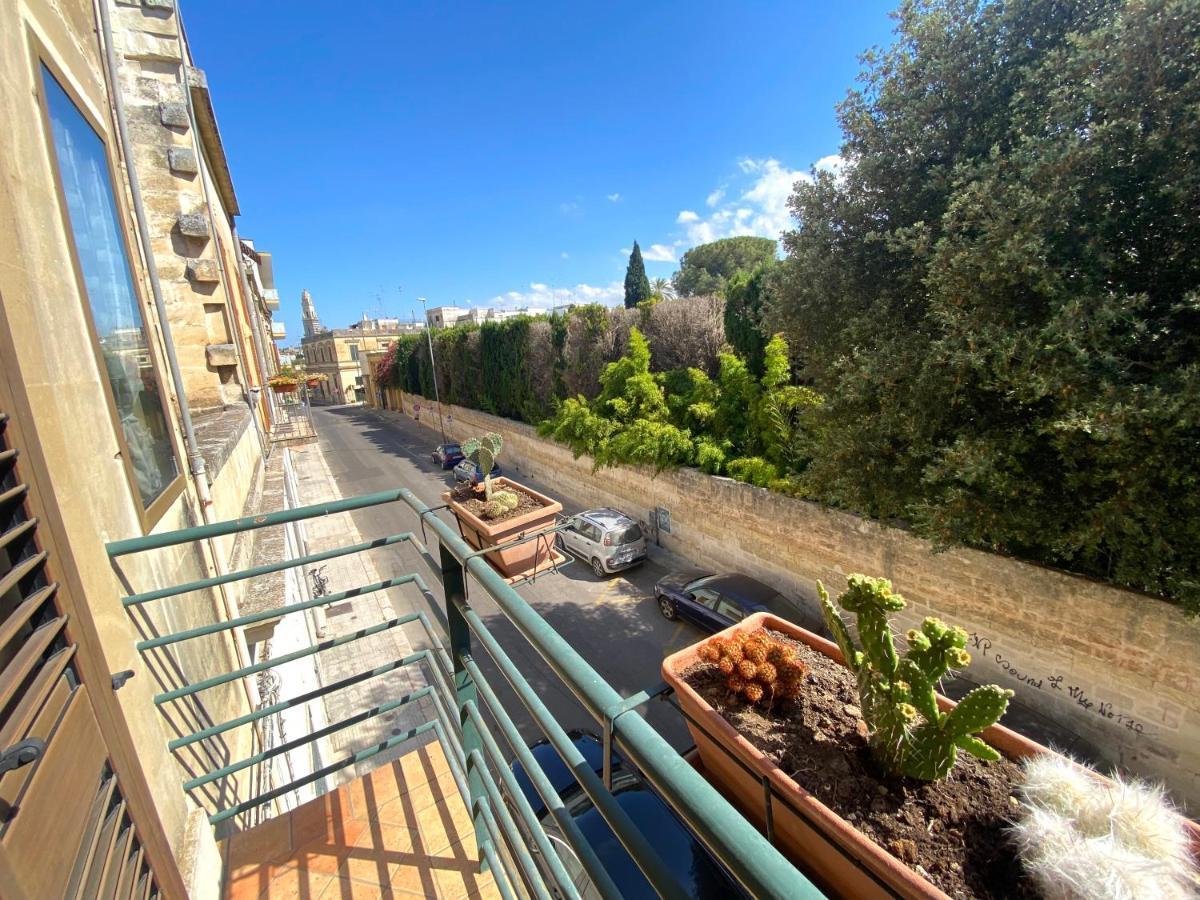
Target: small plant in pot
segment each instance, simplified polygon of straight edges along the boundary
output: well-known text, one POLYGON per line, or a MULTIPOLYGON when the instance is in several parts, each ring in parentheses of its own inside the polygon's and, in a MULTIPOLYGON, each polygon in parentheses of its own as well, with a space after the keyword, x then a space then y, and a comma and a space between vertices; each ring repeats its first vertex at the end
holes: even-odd
MULTIPOLYGON (((855 617, 855 636, 819 584, 823 615, 835 642, 767 613, 756 613, 713 638, 666 658, 662 676, 675 690, 708 778, 765 830, 769 819, 777 846, 837 897, 1038 897, 1046 881, 1035 875, 1029 860, 1059 857, 1029 848, 1031 830, 1013 832, 1023 810, 1024 759, 1062 757, 998 724, 1012 693, 994 685, 974 688, 957 705, 936 693, 940 679, 970 662, 965 631, 931 618, 907 633, 899 649, 888 620, 906 604, 886 580, 854 575, 838 602, 855 617), (770 785, 771 812, 768 818, 763 785, 770 785)), ((1177 821, 1195 848, 1200 831, 1177 821)), ((1094 772, 1086 776, 1111 785, 1094 772)))
POLYGON ((485 557, 503 577, 512 582, 525 578, 561 559, 553 551, 553 534, 549 532, 562 508, 560 503, 526 486, 504 477, 493 478, 490 474, 503 447, 501 435, 490 433, 466 441, 461 445, 464 455, 475 462, 483 476, 482 486, 464 484, 443 495, 457 519, 464 539, 477 550, 493 546, 500 548, 485 557))
POLYGON ((293 374, 282 372, 268 379, 268 384, 273 391, 278 394, 295 392, 299 383, 299 379, 293 374))

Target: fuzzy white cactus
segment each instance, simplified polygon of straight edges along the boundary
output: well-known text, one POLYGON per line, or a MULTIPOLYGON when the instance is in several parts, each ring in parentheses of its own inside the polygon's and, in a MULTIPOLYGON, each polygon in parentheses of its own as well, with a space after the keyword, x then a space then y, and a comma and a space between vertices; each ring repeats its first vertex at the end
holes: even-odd
POLYGON ((1137 900, 1146 896, 1168 900, 1197 896, 1200 884, 1189 853, 1189 839, 1183 821, 1159 788, 1114 777, 1109 784, 1065 757, 1046 755, 1026 762, 1025 779, 1019 790, 1026 812, 1012 830, 1024 866, 1047 900, 1137 900))

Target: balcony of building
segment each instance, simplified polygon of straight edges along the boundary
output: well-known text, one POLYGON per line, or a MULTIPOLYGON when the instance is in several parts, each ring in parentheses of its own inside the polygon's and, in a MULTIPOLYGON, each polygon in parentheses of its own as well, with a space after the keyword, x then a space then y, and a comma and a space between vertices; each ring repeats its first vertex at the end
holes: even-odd
POLYGON ((222 896, 229 898, 470 897, 605 897, 694 895, 696 870, 707 867, 726 881, 721 896, 816 898, 822 894, 637 711, 667 691, 658 684, 624 698, 445 522, 408 490, 399 489, 111 543, 107 549, 116 566, 129 554, 393 503, 408 505, 422 528, 293 558, 259 563, 245 570, 131 595, 123 601, 132 612, 143 604, 180 602, 187 593, 247 579, 258 579, 395 544, 409 544, 436 574, 428 579, 414 572, 173 632, 145 632, 137 651, 160 656, 190 640, 304 613, 401 585, 415 585, 434 612, 389 613, 382 619, 238 669, 180 677, 154 698, 160 712, 174 723, 197 720, 202 727, 180 730, 169 745, 191 776, 182 787, 208 810, 223 856, 222 896), (284 697, 268 693, 253 711, 220 723, 203 715, 203 692, 319 655, 337 653, 345 663, 331 680, 284 697), (262 729, 290 711, 321 701, 332 714, 303 733, 286 735, 281 725, 247 757, 196 752, 242 728, 262 729), (635 773, 686 833, 693 849, 681 854, 623 801, 625 773, 635 773), (559 680, 594 721, 593 753, 582 753, 579 732, 568 732, 544 702, 547 678, 559 680), (520 652, 517 662, 468 598, 484 592, 535 653, 520 652), (403 635, 407 652, 384 658, 368 640, 380 634, 403 635), (300 752, 313 764, 280 779, 278 761, 300 752), (355 707, 344 701, 363 685, 371 685, 368 704, 355 707), (520 726, 535 726, 545 739, 537 746, 523 738, 520 726), (582 825, 581 805, 592 812, 591 826, 582 825), (596 822, 608 837, 597 843, 596 822), (341 750, 326 752, 336 735, 341 750), (564 774, 574 793, 562 793, 564 774), (196 761, 216 758, 198 772, 196 761))

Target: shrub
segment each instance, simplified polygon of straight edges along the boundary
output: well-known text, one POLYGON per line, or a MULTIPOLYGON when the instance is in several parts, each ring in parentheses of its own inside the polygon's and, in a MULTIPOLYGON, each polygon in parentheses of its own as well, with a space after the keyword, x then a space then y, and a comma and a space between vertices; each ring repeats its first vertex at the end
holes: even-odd
POLYGON ((779 473, 775 466, 760 457, 744 457, 728 461, 726 468, 730 476, 744 482, 760 487, 768 487, 775 481, 779 479, 779 473))

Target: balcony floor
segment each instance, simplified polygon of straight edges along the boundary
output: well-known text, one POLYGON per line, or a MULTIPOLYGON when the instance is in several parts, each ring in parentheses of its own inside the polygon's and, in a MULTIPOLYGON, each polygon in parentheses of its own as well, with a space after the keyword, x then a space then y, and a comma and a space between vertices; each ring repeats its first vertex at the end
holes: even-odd
POLYGON ((308 900, 347 900, 351 898, 406 897, 470 898, 499 896, 490 873, 481 874, 471 818, 454 782, 440 744, 433 742, 264 824, 231 836, 221 844, 224 863, 224 897, 230 900, 301 898, 308 900))

